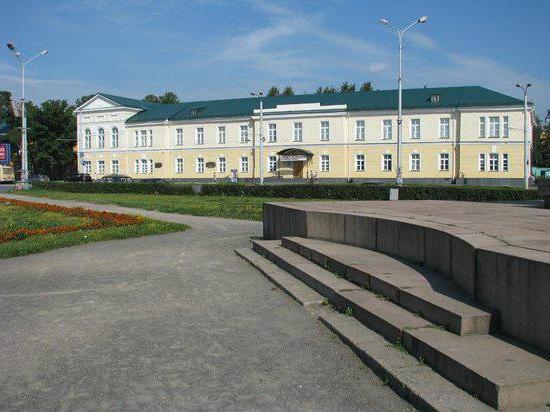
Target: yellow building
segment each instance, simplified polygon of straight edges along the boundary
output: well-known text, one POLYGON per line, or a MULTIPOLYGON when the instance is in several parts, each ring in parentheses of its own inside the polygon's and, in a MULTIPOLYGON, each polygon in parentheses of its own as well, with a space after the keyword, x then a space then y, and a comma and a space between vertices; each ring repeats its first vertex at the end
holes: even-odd
MULTIPOLYGON (((241 180, 259 179, 261 162, 266 180, 316 179, 320 181, 394 181, 397 167, 397 90, 263 97, 263 123, 260 119, 258 98, 201 101, 164 105, 100 93, 77 109, 79 173, 88 173, 95 179, 114 172, 141 179, 154 178, 195 181, 230 178, 232 171, 241 180), (260 163, 260 135, 264 138, 263 159, 260 163)), ((521 185, 523 176, 523 101, 480 87, 412 88, 403 91, 402 174, 406 182, 423 183, 454 182, 469 184, 521 185)))

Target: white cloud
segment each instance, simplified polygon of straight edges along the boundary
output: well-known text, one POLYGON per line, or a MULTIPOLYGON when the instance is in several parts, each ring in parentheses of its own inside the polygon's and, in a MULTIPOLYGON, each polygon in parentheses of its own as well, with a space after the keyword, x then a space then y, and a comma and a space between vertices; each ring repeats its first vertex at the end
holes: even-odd
POLYGON ((438 45, 436 41, 432 38, 418 31, 411 31, 406 33, 405 40, 410 39, 411 43, 418 47, 430 50, 437 49, 438 45))

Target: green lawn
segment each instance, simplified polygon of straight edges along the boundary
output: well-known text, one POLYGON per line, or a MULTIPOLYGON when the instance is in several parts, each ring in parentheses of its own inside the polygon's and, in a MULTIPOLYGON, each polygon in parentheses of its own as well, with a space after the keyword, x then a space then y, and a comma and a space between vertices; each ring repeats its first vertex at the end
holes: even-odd
POLYGON ((114 204, 122 206, 172 213, 187 214, 198 216, 212 216, 237 219, 262 220, 263 203, 271 201, 292 201, 292 199, 252 197, 216 196, 172 195, 155 195, 112 193, 76 193, 33 189, 23 193, 33 196, 47 197, 57 199, 75 200, 105 204, 114 204))
MULTIPOLYGON (((0 243, 0 258, 5 258, 41 252, 53 249, 104 240, 109 240, 180 231, 188 229, 186 225, 156 221, 151 219, 145 219, 142 224, 127 226, 109 227, 98 229, 87 229, 64 233, 54 233, 32 236, 22 240, 14 240, 0 243)), ((31 229, 37 229, 65 225, 72 225, 79 226, 87 222, 88 218, 71 217, 59 212, 46 212, 21 206, 0 204, 0 233, 24 228, 31 229)))
POLYGON ((37 213, 37 211, 32 209, 19 206, 0 204, 0 232, 5 231, 14 231, 18 229, 35 229, 66 225, 69 226, 83 226, 92 220, 84 217, 69 216, 62 213, 54 212, 45 212, 37 213))

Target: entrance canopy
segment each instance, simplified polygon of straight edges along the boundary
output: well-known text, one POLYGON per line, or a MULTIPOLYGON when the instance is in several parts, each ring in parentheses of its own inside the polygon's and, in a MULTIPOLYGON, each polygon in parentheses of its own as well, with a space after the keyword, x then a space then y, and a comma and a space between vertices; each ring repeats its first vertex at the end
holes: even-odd
POLYGON ((314 154, 309 151, 297 148, 287 148, 289 149, 284 149, 278 152, 279 157, 280 161, 289 162, 298 162, 303 161, 307 162, 314 154))

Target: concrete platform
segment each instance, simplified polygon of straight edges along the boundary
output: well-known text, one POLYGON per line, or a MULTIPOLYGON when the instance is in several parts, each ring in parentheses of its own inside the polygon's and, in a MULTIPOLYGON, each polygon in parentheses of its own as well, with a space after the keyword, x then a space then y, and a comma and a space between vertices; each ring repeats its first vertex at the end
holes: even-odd
POLYGON ((406 259, 436 271, 450 279, 475 301, 498 314, 502 331, 535 347, 550 353, 550 250, 550 210, 527 203, 504 204, 443 201, 343 201, 301 202, 267 203, 264 207, 264 239, 279 239, 285 236, 297 236, 353 245, 406 259))

